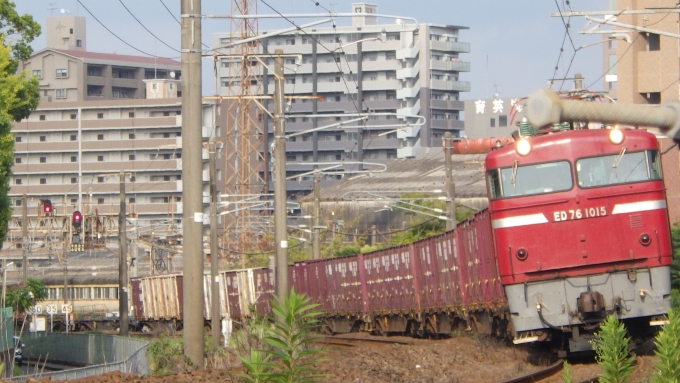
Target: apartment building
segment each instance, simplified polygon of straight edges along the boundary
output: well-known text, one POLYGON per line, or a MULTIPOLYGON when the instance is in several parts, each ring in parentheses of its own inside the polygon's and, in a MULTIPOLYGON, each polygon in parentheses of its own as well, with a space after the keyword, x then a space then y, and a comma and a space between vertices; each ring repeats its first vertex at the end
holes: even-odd
POLYGON ((47 18, 46 34, 47 38, 47 47, 32 54, 29 60, 19 64, 19 71, 25 70, 39 78, 41 100, 45 102, 62 102, 107 100, 118 99, 146 99, 146 90, 145 79, 181 79, 181 63, 170 59, 124 55, 109 53, 91 52, 86 50, 86 25, 85 18, 80 16, 57 16, 47 18))
MULTIPOLYGON (((288 108, 286 132, 300 132, 354 118, 342 114, 376 113, 364 123, 355 123, 299 136, 287 142, 288 175, 298 174, 311 169, 305 162, 362 161, 384 161, 388 159, 414 157, 417 149, 441 145, 441 138, 446 131, 451 131, 455 137, 463 130, 461 93, 470 90, 470 83, 463 80, 462 75, 470 70, 470 65, 461 54, 470 52, 470 44, 459 40, 459 32, 467 27, 447 25, 418 24, 404 19, 385 19, 391 23, 378 23, 377 5, 364 3, 352 4, 352 11, 362 15, 351 18, 351 25, 341 26, 342 18, 336 19, 337 27, 312 27, 305 29, 306 33, 293 32, 267 37, 272 31, 263 32, 261 53, 280 49, 287 55, 299 55, 299 59, 289 56, 284 59, 285 95, 319 96, 319 100, 293 99, 288 108), (312 118, 311 114, 328 114, 328 117, 312 118)), ((240 85, 241 61, 237 58, 221 58, 219 66, 220 94, 233 94, 240 85)), ((254 60, 246 65, 261 73, 258 84, 266 94, 274 94, 273 75, 267 68, 257 69, 261 64, 254 60)), ((311 189, 311 179, 304 178, 288 184, 289 192, 311 189)), ((228 33, 214 34, 214 46, 223 46, 233 41, 228 33)), ((269 143, 273 138, 273 126, 265 115, 269 143)), ((274 59, 270 57, 263 60, 268 68, 274 68, 274 59)))
MULTIPOLYGON (((13 175, 9 194, 15 207, 13 217, 21 216, 21 195, 28 195, 29 216, 36 216, 40 199, 50 199, 57 214, 69 214, 78 209, 84 214, 117 215, 120 201, 118 173, 123 169, 126 173, 126 195, 129 211, 138 216, 140 226, 173 216, 181 219, 182 169, 181 99, 120 100, 42 103, 27 119, 14 124, 15 144, 13 175)), ((205 166, 203 177, 206 194, 209 180, 207 156, 204 152, 205 166)), ((204 121, 212 122, 212 106, 205 104, 204 109, 204 121)), ((203 135, 207 139, 213 132, 213 126, 204 126, 203 135)))
MULTIPOLYGON (((634 29, 618 27, 612 28, 621 31, 621 35, 625 40, 615 41, 616 56, 608 56, 608 60, 616 63, 614 70, 607 73, 611 80, 616 80, 616 97, 620 103, 651 104, 658 104, 668 100, 678 100, 678 96, 680 72, 680 64, 678 60, 680 49, 677 38, 662 34, 678 34, 678 13, 664 13, 625 15, 617 15, 616 22, 649 30, 642 32, 634 29)), ((670 10, 677 10, 677 1, 669 0, 616 0, 616 11, 653 9, 657 12, 666 8, 670 10)))
POLYGON ((524 116, 524 110, 519 98, 500 98, 496 97, 491 99, 466 100, 464 103, 465 109, 465 136, 469 138, 479 138, 494 137, 498 138, 511 136, 512 133, 518 129, 517 124, 524 116))

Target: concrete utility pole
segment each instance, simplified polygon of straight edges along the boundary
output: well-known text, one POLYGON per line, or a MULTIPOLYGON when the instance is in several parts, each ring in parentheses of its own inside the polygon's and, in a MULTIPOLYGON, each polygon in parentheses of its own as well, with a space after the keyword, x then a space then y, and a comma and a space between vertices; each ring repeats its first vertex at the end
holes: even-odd
POLYGON ((202 120, 201 38, 201 0, 181 0, 181 59, 182 83, 182 142, 183 158, 182 175, 183 229, 184 246, 183 268, 184 328, 183 332, 184 354, 196 368, 202 369, 204 365, 203 331, 204 323, 203 313, 204 291, 203 283, 202 214, 202 120))
POLYGON ((455 189, 455 184, 453 181, 453 168, 451 155, 452 155, 451 145, 452 141, 452 136, 450 132, 446 132, 444 135, 445 149, 445 166, 446 170, 445 187, 447 200, 446 204, 448 220, 446 222, 446 229, 447 231, 455 229, 457 223, 456 214, 455 189))
POLYGON ((313 182, 314 188, 313 192, 314 194, 314 213, 312 222, 313 248, 313 254, 312 259, 320 259, 320 235, 319 231, 320 221, 320 176, 316 175, 313 182))
MULTIPOLYGON (((65 260, 64 265, 64 278, 63 297, 64 305, 68 305, 68 273, 67 264, 65 260)), ((69 316, 68 312, 64 312, 65 318, 65 332, 68 333, 69 321, 68 322, 69 316)))
POLYGON ((278 298, 283 300, 288 291, 287 227, 286 184, 286 154, 285 123, 283 61, 283 50, 277 48, 275 60, 274 120, 274 158, 275 162, 274 195, 275 253, 276 257, 275 276, 275 291, 278 298))
POLYGON ((218 195, 216 187, 216 167, 215 158, 216 144, 212 138, 209 143, 210 190, 211 199, 210 212, 210 243, 211 255, 210 254, 211 263, 211 327, 214 346, 220 344, 221 315, 220 310, 219 281, 218 277, 219 263, 217 229, 218 231, 217 214, 218 195))
POLYGON ((23 256, 22 260, 23 276, 22 280, 25 287, 27 281, 28 265, 28 251, 29 247, 28 230, 27 202, 27 198, 26 194, 23 194, 22 199, 22 250, 23 256))
POLYGON ((120 327, 119 336, 128 336, 128 292, 127 286, 128 284, 127 261, 126 214, 125 189, 125 173, 122 169, 119 176, 120 194, 119 225, 119 311, 120 327))

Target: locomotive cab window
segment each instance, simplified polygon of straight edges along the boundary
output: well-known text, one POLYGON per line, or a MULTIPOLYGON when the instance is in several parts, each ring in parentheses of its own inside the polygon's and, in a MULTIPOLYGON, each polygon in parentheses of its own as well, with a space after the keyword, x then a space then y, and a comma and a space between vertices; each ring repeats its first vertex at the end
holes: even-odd
POLYGON ((527 165, 520 165, 517 161, 513 167, 496 169, 492 169, 487 172, 487 180, 490 193, 492 199, 497 199, 550 193, 570 190, 573 186, 570 163, 567 161, 558 161, 546 163, 527 165))
POLYGON ((651 180, 660 180, 662 177, 660 156, 658 150, 652 150, 630 153, 626 152, 624 147, 618 154, 579 159, 576 163, 576 170, 579 187, 583 188, 587 188, 629 183, 641 182, 651 180))

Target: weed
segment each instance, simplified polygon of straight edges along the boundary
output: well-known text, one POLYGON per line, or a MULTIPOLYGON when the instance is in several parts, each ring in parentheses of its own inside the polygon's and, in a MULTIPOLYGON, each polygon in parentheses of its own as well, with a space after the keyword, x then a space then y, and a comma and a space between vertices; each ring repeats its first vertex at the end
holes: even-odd
POLYGON ((628 345, 630 338, 626 336, 626 331, 623 323, 613 316, 609 316, 603 323, 591 343, 596 354, 596 359, 603 372, 598 376, 601 383, 622 383, 627 382, 633 371, 633 367, 634 357, 629 355, 628 349, 628 345))
POLYGON ((572 383, 573 378, 571 372, 569 363, 565 359, 563 362, 562 381, 564 383, 572 383))

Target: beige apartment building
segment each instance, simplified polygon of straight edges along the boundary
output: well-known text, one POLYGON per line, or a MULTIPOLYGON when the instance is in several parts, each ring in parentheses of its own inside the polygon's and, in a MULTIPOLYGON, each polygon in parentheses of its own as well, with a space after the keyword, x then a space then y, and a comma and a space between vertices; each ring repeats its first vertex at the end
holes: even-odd
MULTIPOLYGON (((628 35, 630 43, 622 40, 616 42, 616 59, 619 63, 608 57, 608 61, 614 61, 608 67, 616 63, 615 73, 607 73, 616 76, 616 97, 620 103, 653 104, 658 104, 667 100, 678 100, 680 86, 678 82, 680 78, 680 42, 678 38, 663 35, 652 31, 664 32, 672 34, 678 34, 679 13, 668 13, 625 15, 620 15, 615 18, 617 22, 645 28, 651 31, 645 32, 617 27, 612 28, 623 31, 628 35)), ((666 8, 670 10, 677 9, 677 0, 616 0, 616 10, 640 10, 654 8, 666 8)))
POLYGON ((89 52, 86 48, 85 18, 80 16, 48 17, 46 30, 47 38, 47 47, 34 53, 27 61, 20 63, 19 70, 28 70, 30 74, 37 76, 39 80, 42 101, 48 102, 65 101, 90 101, 120 99, 142 99, 147 98, 144 80, 155 79, 179 80, 181 76, 181 63, 172 59, 122 55, 111 53, 89 52))

